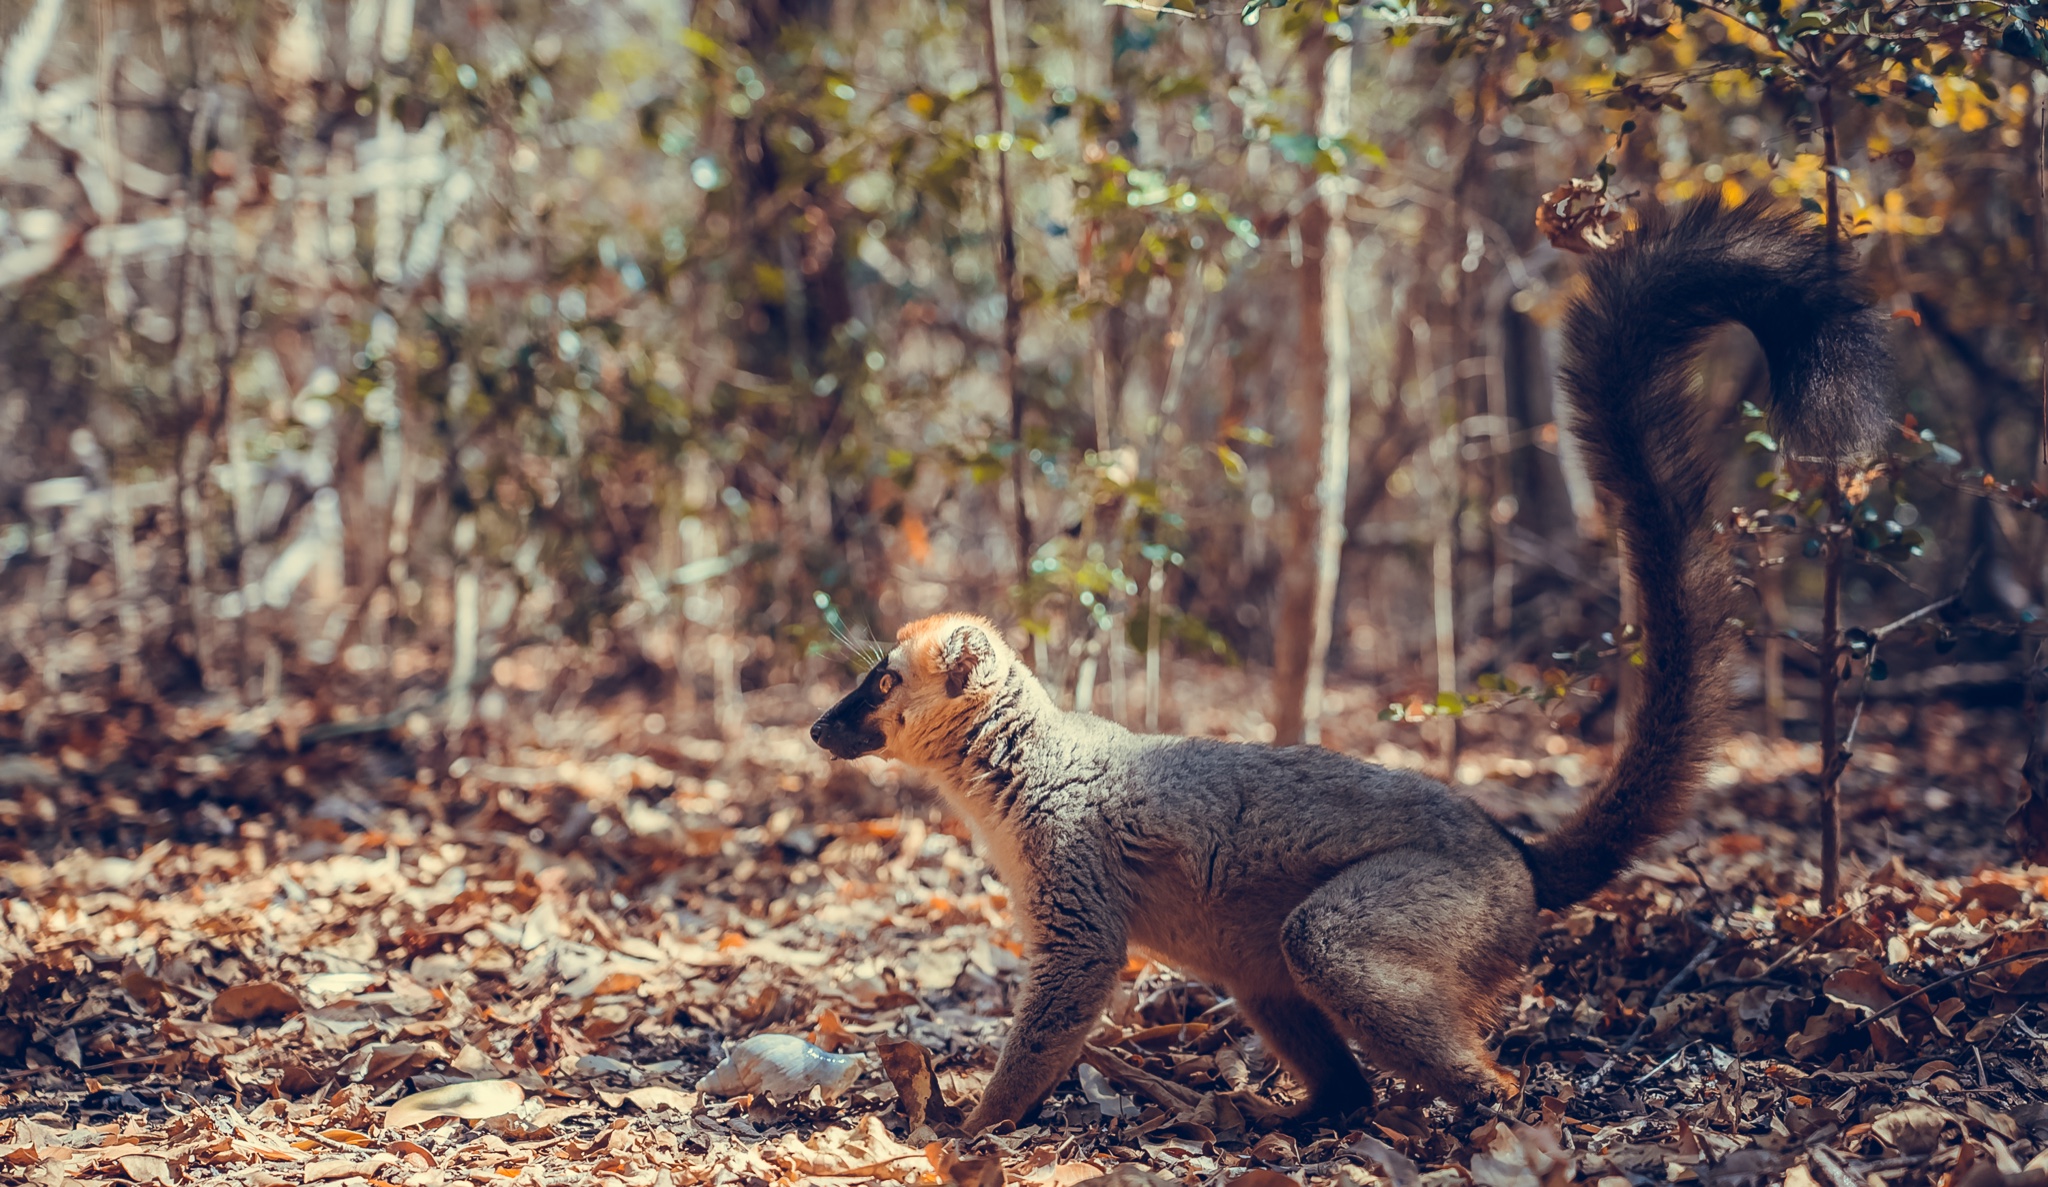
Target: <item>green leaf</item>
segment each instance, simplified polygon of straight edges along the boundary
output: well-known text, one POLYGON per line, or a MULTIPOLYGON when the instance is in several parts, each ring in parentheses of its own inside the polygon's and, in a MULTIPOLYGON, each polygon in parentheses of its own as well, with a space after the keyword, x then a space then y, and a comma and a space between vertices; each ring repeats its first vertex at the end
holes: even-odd
POLYGON ((1466 700, 1457 692, 1446 690, 1438 693, 1435 702, 1435 707, 1438 712, 1452 716, 1462 716, 1466 706, 1466 700))
POLYGON ((1762 430, 1754 430, 1746 435, 1745 441, 1756 444, 1769 451, 1776 452, 1779 445, 1771 434, 1762 430))

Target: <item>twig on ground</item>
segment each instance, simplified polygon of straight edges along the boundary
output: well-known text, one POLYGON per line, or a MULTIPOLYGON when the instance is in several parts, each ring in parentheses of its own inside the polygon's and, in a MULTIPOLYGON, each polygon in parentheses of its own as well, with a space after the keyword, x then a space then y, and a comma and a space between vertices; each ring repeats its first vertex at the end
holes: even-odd
POLYGON ((1780 983, 1771 978, 1776 971, 1811 948, 1826 933, 1839 923, 1853 914, 1851 910, 1845 909, 1838 912, 1802 940, 1776 958, 1754 977, 1722 979, 1702 985, 1702 990, 1780 983))
POLYGON ((1637 1084, 1643 1084, 1684 1056, 1693 1044, 1689 1042, 1683 1044, 1663 1060, 1636 1078, 1633 1082, 1637 1084))
POLYGON ((1826 1187, 1865 1187, 1827 1146, 1815 1146, 1809 1152, 1809 1161, 1826 1187))
POLYGON ((1679 986, 1696 972, 1718 949, 1725 937, 1716 934, 1671 978, 1667 981, 1644 1010, 1643 1017, 1625 1043, 1587 1081, 1585 1089, 1590 1090, 1598 1086, 1619 1060, 1633 1051, 1645 1035, 1654 1018, 1654 1010, 1666 1002, 1679 986))
POLYGON ((1790 961, 1809 949, 1827 932, 1844 919, 1849 918, 1853 912, 1844 909, 1818 927, 1807 937, 1767 965, 1760 976, 1767 976, 1781 968, 1790 961))
POLYGON ((2034 949, 2023 952, 2011 954, 1947 976, 1927 985, 1915 988, 1905 996, 1873 1014, 1866 1022, 1873 1023, 1891 1015, 1907 1004, 1925 996, 1931 992, 1979 973, 1985 972, 2026 959, 2048 959, 2048 950, 2034 949))
POLYGON ((1083 1060, 1113 1081, 1131 1088, 1170 1111, 1188 1108, 1198 1103, 1201 1097, 1192 1090, 1137 1067, 1109 1050, 1090 1044, 1084 1049, 1083 1060))

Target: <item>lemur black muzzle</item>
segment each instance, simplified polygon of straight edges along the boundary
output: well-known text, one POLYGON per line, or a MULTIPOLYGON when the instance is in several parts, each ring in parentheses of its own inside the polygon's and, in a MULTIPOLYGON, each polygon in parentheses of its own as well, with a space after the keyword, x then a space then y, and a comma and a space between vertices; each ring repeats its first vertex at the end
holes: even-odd
POLYGON ((886 667, 877 665, 857 688, 845 696, 814 723, 810 731, 813 741, 837 758, 852 759, 880 750, 887 741, 874 717, 885 697, 878 686, 886 667))

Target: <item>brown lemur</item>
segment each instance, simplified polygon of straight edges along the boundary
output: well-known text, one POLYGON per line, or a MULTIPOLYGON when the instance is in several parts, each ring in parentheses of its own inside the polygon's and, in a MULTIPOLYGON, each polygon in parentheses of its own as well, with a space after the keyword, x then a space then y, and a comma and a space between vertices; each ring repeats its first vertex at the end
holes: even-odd
POLYGON ((1372 1091, 1345 1039, 1355 1040, 1372 1063, 1456 1101, 1515 1094, 1518 1082, 1495 1061, 1487 1042, 1535 944, 1539 909, 1566 907, 1596 892, 1679 820, 1723 726, 1727 659, 1741 647, 1731 560, 1708 518, 1724 447, 1707 429, 1693 391, 1693 360, 1707 332, 1729 321, 1748 327, 1768 357, 1775 420, 1787 452, 1828 461, 1855 455, 1884 432, 1888 359, 1881 318, 1865 302, 1850 263, 1818 233, 1754 200, 1732 210, 1707 202, 1672 215, 1652 211, 1622 246, 1594 258, 1568 318, 1564 381, 1591 476, 1616 508, 1643 611, 1642 691, 1605 781, 1559 829, 1526 841, 1436 780, 1322 750, 1136 734, 1099 717, 1061 710, 985 619, 949 613, 909 624, 862 684, 814 723, 812 738, 840 759, 878 753, 929 773, 949 806, 968 818, 1017 906, 1031 960, 1010 1033, 968 1131, 1021 1120, 1074 1064, 1134 944, 1230 991, 1245 1017, 1308 1092, 1305 1112, 1340 1115, 1372 1102, 1372 1091))

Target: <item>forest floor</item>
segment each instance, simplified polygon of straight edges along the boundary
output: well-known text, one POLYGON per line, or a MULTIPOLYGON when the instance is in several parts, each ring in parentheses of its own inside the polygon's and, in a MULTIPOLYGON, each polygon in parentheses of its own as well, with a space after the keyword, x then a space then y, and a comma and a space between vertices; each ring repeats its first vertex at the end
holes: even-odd
MULTIPOLYGON (((0 911, 0 1181, 297 1184, 784 1184, 802 1180, 1049 1185, 1365 1183, 1539 1187, 1695 1182, 1714 1187, 1972 1187, 2048 1177, 2048 869, 2013 865, 1999 827, 2019 791, 2016 713, 1943 703, 1874 705, 1846 789, 1849 910, 1820 912, 1810 824, 1815 747, 1739 734, 1728 742, 1692 825, 1608 893, 1550 919, 1500 1048, 1527 1094, 1498 1113, 1456 1112, 1383 1078, 1379 1107, 1343 1126, 1276 1119, 1293 1086, 1217 991, 1135 959, 1083 1063, 1026 1127, 969 1142, 948 1133, 949 1109, 975 1099, 1000 1043, 1022 967, 1007 901, 961 830, 885 763, 829 764, 803 730, 834 689, 782 687, 751 695, 737 737, 690 740, 636 709, 559 722, 490 760, 433 763, 385 734, 320 739, 308 706, 243 716, 74 702, 1 763, 0 911), (748 1071, 766 1033, 800 1036, 822 1049, 794 1048, 816 1088, 748 1093, 726 1056, 748 1071)), ((1531 710, 1468 720, 1454 781, 1519 828, 1553 823, 1602 770, 1605 750, 1560 738, 1531 710)), ((1338 690, 1349 703, 1326 742, 1384 763, 1432 766, 1425 727, 1374 722, 1370 692, 1338 690)), ((1190 733, 1246 732, 1253 674, 1184 672, 1177 705, 1190 733)), ((0 699, 0 738, 20 739, 23 702, 0 699)))

